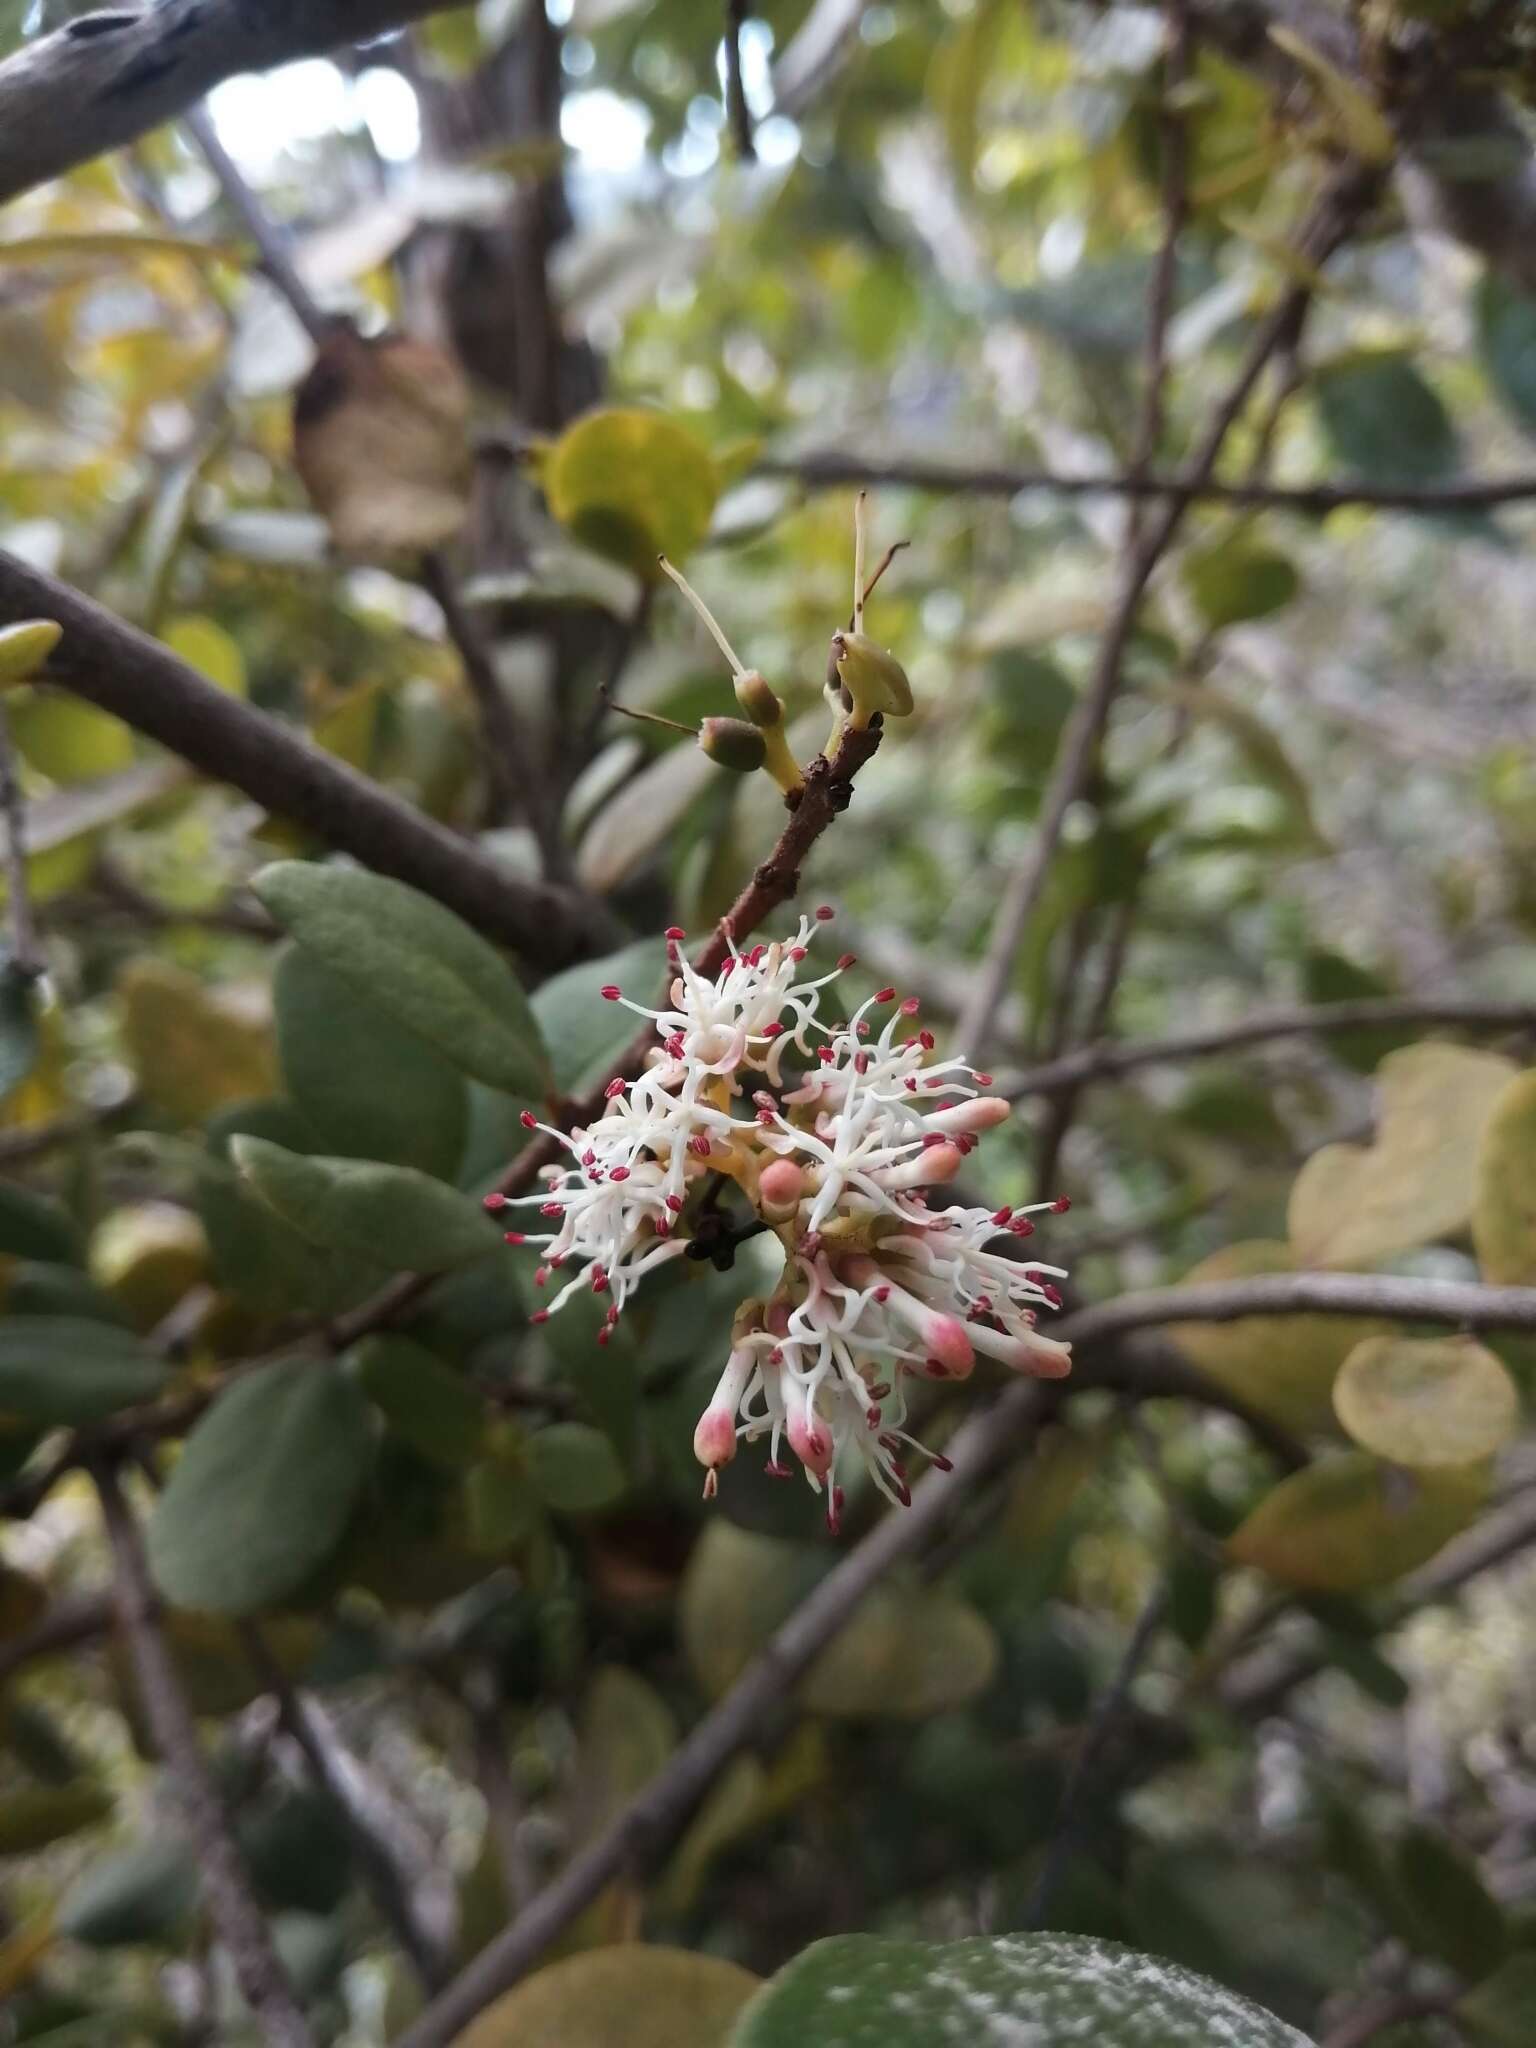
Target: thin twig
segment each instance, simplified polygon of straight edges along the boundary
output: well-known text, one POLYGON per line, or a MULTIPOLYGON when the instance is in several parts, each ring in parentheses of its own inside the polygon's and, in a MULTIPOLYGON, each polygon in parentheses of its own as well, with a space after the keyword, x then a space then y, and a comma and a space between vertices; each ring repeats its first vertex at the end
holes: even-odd
POLYGON ((1028 466, 951 463, 917 457, 874 460, 855 453, 816 451, 798 455, 761 457, 754 466, 756 474, 784 478, 817 490, 862 486, 870 488, 907 488, 936 495, 1010 498, 1033 490, 1068 497, 1105 497, 1214 503, 1282 511, 1305 517, 1323 518, 1342 508, 1361 507, 1434 518, 1536 500, 1536 476, 1528 473, 1426 486, 1375 486, 1364 480, 1325 484, 1289 486, 1257 481, 1225 481, 1201 477, 1194 467, 1171 476, 1153 472, 1138 477, 1125 470, 1085 476, 1028 466))
POLYGON ((188 108, 182 120, 212 172, 224 196, 255 243, 264 272, 316 344, 323 345, 336 323, 317 302, 298 270, 292 256, 289 238, 271 217, 223 145, 205 105, 188 108))
POLYGON ((274 1949, 266 1923, 253 1896, 198 1741, 193 1719, 160 1626, 139 1531, 114 1467, 104 1462, 94 1474, 113 1560, 116 1609, 133 1664, 144 1713, 170 1789, 181 1810, 194 1854, 202 1893, 245 1999, 272 2048, 313 2048, 312 2036, 274 1949))
MULTIPOLYGON (((1164 422, 1167 376, 1167 336, 1176 293, 1178 247, 1188 212, 1188 149, 1187 116, 1176 95, 1188 76, 1191 62, 1191 34, 1186 0, 1166 0, 1168 39, 1159 123, 1163 158, 1161 188, 1162 236, 1148 291, 1141 414, 1128 474, 1143 479, 1157 454, 1164 422)), ((1144 500, 1132 498, 1126 532, 1127 555, 1139 540, 1144 500)))
POLYGON ((1167 1582, 1160 1582, 1145 1602, 1110 1685, 1092 1713, 1063 1788, 1049 1844, 1025 1913, 1025 1925, 1034 1930, 1045 1926, 1061 1882, 1079 1842, 1083 1796, 1102 1759, 1128 1701, 1135 1677, 1160 1628, 1168 1603, 1167 1582))
POLYGON ((20 783, 6 711, 0 706, 0 819, 4 826, 6 842, 5 868, 11 935, 10 957, 4 971, 32 981, 43 971, 44 963, 27 875, 26 804, 20 783))
POLYGON ((1062 1331, 1084 1346, 1128 1331, 1180 1322, 1227 1322, 1247 1317, 1310 1314, 1377 1317, 1471 1329, 1536 1330, 1536 1287, 1501 1287, 1472 1282, 1427 1280, 1376 1274, 1301 1272, 1132 1292, 1077 1312, 1062 1331))
POLYGON ((728 120, 738 155, 745 162, 755 162, 757 155, 751 110, 746 95, 742 70, 741 33, 749 12, 748 0, 726 0, 724 45, 725 65, 725 100, 728 120))
MULTIPOLYGON (((1042 805, 1031 848, 1006 885, 992 927, 992 937, 957 1033, 959 1044, 975 1056, 983 1052, 1011 975, 1020 940, 1041 896, 1068 813, 1080 795, 1097 753, 1121 681, 1124 659, 1148 582, 1182 525, 1190 500, 1183 496, 1166 501, 1138 541, 1123 571, 1120 591, 1104 633, 1091 682, 1066 730, 1042 805)), ((1196 480, 1209 479, 1231 430, 1273 352, 1291 331, 1312 287, 1309 279, 1293 279, 1251 342, 1238 375, 1208 425, 1190 469, 1196 480)), ((1351 168, 1331 180, 1298 239, 1298 256, 1309 273, 1321 266, 1341 243, 1376 184, 1363 170, 1351 168)))

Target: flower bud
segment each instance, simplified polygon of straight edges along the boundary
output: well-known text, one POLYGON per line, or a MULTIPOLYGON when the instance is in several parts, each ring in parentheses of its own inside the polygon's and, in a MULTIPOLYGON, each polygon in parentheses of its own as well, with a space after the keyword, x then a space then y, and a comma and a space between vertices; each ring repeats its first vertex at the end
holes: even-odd
POLYGON ((876 711, 900 717, 911 713, 914 701, 906 673, 896 659, 861 632, 849 631, 834 634, 831 644, 831 667, 853 706, 848 723, 852 729, 864 729, 876 711))
POLYGON ((52 620, 23 621, 0 629, 0 687, 25 681, 35 674, 62 637, 62 627, 52 620))
POLYGON ((804 1173, 793 1159, 778 1159, 763 1169, 758 1182, 759 1203, 763 1214, 771 1221, 783 1221, 795 1212, 804 1191, 804 1173))
POLYGON ((742 709, 753 724, 761 728, 775 727, 781 723, 783 715, 782 702, 759 671, 749 670, 737 673, 733 679, 736 697, 742 709))
POLYGON ((791 1414, 787 1422, 786 1432, 791 1448, 809 1472, 818 1478, 824 1478, 831 1468, 834 1447, 830 1430, 809 1421, 802 1414, 791 1414))
POLYGON ((719 765, 738 773, 750 773, 765 766, 767 746, 762 733, 755 727, 742 720, 712 717, 701 721, 698 738, 701 750, 719 765))

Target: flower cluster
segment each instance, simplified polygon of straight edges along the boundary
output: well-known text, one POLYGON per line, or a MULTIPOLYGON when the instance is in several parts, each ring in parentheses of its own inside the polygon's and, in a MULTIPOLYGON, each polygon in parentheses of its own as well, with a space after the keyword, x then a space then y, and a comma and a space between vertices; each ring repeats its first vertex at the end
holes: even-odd
POLYGON ((714 979, 699 974, 680 953, 681 931, 669 930, 670 1007, 654 1011, 609 985, 601 993, 652 1021, 658 1041, 636 1081, 610 1083, 604 1115, 568 1135, 525 1114, 570 1156, 527 1201, 550 1228, 507 1236, 543 1248, 537 1284, 561 1283, 534 1320, 541 1323, 582 1290, 610 1297, 601 1343, 644 1274, 684 1253, 731 1182, 752 1211, 752 1227, 772 1230, 783 1248, 784 1268, 770 1297, 741 1303, 725 1368, 694 1434, 709 1496, 740 1441, 767 1440, 770 1473, 787 1477, 786 1448, 826 1499, 835 1529, 843 1497, 837 1474, 857 1458, 886 1497, 910 1501, 905 1454, 924 1449, 906 1429, 909 1382, 967 1378, 979 1354, 1042 1377, 1069 1371, 1069 1348, 1036 1330, 1038 1309, 1059 1306, 1059 1269, 1022 1262, 1017 1245, 1033 1233, 1032 1211, 932 1204, 983 1134, 1009 1115, 1009 1103, 985 1092, 991 1080, 959 1058, 937 1058, 933 1034, 916 1026, 917 1001, 884 987, 839 1022, 822 1019, 822 995, 854 961, 846 953, 828 973, 807 970, 814 921, 804 918, 794 936, 730 954, 714 979))

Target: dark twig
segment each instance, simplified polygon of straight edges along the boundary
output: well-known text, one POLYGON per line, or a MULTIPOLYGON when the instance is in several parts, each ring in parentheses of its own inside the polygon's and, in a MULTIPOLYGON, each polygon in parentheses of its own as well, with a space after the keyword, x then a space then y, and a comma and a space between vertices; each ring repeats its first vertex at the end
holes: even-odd
POLYGON ((728 120, 738 155, 745 162, 756 162, 756 154, 752 115, 745 91, 742 69, 741 33, 749 12, 748 0, 726 0, 724 46, 725 70, 725 101, 728 120))
POLYGON ((1146 1601, 1132 1631, 1112 1681, 1090 1717, 1064 1786, 1048 1847, 1025 1913, 1025 1925, 1035 1930, 1046 1926, 1054 1899, 1080 1841, 1083 1798, 1097 1772, 1127 1704, 1135 1677, 1160 1628, 1168 1603, 1167 1585, 1160 1582, 1146 1601))
MULTIPOLYGON (((985 958, 956 1032, 960 1045, 974 1055, 983 1052, 1010 977, 1021 938, 1044 888, 1068 813, 1079 797, 1090 772, 1119 689, 1125 657, 1145 591, 1160 560, 1177 535, 1189 506, 1188 497, 1167 499, 1141 535, 1124 566, 1119 594, 1104 632, 1092 679, 1064 734, 1029 852, 1003 888, 985 958)), ((1309 277, 1293 279, 1252 339, 1236 379, 1209 422, 1191 466, 1191 477, 1202 482, 1210 478, 1227 438, 1272 355, 1290 335, 1312 288, 1309 277)), ((1337 249, 1377 186, 1374 178, 1353 166, 1331 180, 1297 241, 1302 266, 1313 272, 1337 249)))
POLYGON ((101 1635, 110 1626, 114 1609, 110 1598, 104 1594, 83 1594, 54 1603, 29 1627, 0 1639, 0 1685, 14 1673, 34 1661, 73 1650, 101 1635))
POLYGON ((10 957, 4 972, 30 980, 42 973, 44 964, 30 892, 26 863, 26 803, 21 789, 13 744, 4 708, 0 706, 0 816, 5 832, 5 870, 11 933, 10 957))
POLYGON ((318 304, 297 269, 286 234, 275 223, 223 145, 205 106, 189 108, 182 118, 227 200, 256 245, 263 270, 317 345, 324 344, 335 323, 318 304))
POLYGON ((451 831, 261 712, 219 690, 164 646, 65 584, 0 551, 0 623, 42 616, 58 620, 65 636, 49 663, 47 676, 123 719, 214 779, 240 788, 256 802, 315 833, 322 842, 432 895, 485 933, 548 966, 610 948, 622 936, 604 908, 576 892, 520 878, 451 831))
POLYGON ((198 1741, 193 1719, 159 1624, 139 1530, 112 1464, 103 1463, 94 1474, 114 1564, 114 1595, 117 1613, 134 1667, 140 1700, 172 1794, 180 1807, 194 1853, 202 1893, 245 1999, 272 2048, 314 2048, 310 2031, 288 1983, 247 1880, 198 1741))
POLYGON ((1413 999, 1370 999, 1317 1006, 1258 1011, 1236 1023, 1183 1033, 1154 1041, 1089 1044, 1052 1061, 1000 1079, 999 1089, 1015 1099, 1076 1089, 1095 1080, 1116 1077, 1146 1067, 1223 1054, 1270 1039, 1368 1030, 1441 1026, 1471 1031, 1530 1032, 1536 1029, 1536 1005, 1531 1002, 1413 999))

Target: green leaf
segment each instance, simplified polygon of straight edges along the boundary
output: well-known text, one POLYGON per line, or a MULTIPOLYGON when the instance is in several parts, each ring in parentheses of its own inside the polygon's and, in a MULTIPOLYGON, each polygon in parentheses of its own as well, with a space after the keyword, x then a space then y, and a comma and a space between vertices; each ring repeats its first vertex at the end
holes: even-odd
POLYGON ((444 1180, 453 1176, 462 1156, 468 1123, 468 1090, 463 1077, 424 1041, 354 993, 350 984, 304 947, 292 947, 279 960, 273 987, 279 1059, 288 1093, 327 1147, 341 1154, 417 1168, 444 1180))
POLYGON ((1105 1941, 1069 1935, 1039 1934, 928 1943, 853 1935, 818 1941, 787 1965, 751 2000, 730 2038, 730 2048, 830 2048, 832 2043, 878 2043, 880 2048, 929 2048, 952 2041, 966 2048, 1054 2048, 1079 2041, 1095 2048, 1213 2048, 1218 2041, 1239 2048, 1308 2048, 1302 2035, 1238 1994, 1176 1964, 1105 1941))
POLYGON ((1237 540, 1227 541, 1185 558, 1182 575, 1208 626, 1217 629, 1270 616, 1290 603, 1300 589, 1300 578, 1291 560, 1276 551, 1237 540))
POLYGON ((1378 1106, 1377 1135, 1371 1148, 1350 1144, 1326 1145, 1308 1159, 1293 1185, 1288 1204, 1288 1235, 1298 1265, 1356 1269, 1397 1252, 1459 1234, 1470 1222, 1475 1202, 1480 1145, 1496 1106, 1517 1069, 1503 1056, 1431 1041, 1389 1055, 1377 1072, 1378 1106))
POLYGON ((114 1810, 114 1798, 104 1787, 87 1781, 64 1785, 10 1785, 0 1806, 0 1857, 30 1854, 104 1822, 114 1810))
POLYGON ((1501 400, 1524 426, 1536 429, 1536 295, 1522 292, 1491 268, 1481 280, 1475 299, 1477 345, 1488 379, 1501 400))
POLYGON ((78 1232, 66 1211, 57 1203, 10 1183, 0 1183, 0 1254, 41 1263, 75 1265, 80 1262, 82 1248, 78 1232))
POLYGON ((91 1864, 67 1890, 56 1909, 55 1926, 61 1936, 99 1947, 170 1942, 183 1930, 191 1914, 198 1888, 196 1870, 188 1853, 177 1842, 155 1838, 113 1852, 91 1864))
POLYGON ((465 1474, 463 1493, 468 1539, 474 1551, 487 1556, 497 1556, 526 1541, 539 1518, 538 1506, 525 1472, 496 1458, 484 1458, 465 1474))
POLYGON ((79 1316, 9 1315, 0 1325, 0 1414, 49 1425, 80 1425, 104 1419, 118 1410, 154 1398, 166 1384, 167 1368, 130 1332, 113 1324, 79 1316))
POLYGON ((1284 1584, 1315 1592, 1351 1592, 1385 1584, 1422 1564, 1472 1520, 1488 1494, 1486 1466, 1452 1467, 1410 1474, 1381 1464, 1360 1451, 1318 1461, 1285 1479, 1261 1500, 1228 1542, 1233 1561, 1258 1568, 1284 1584))
MULTIPOLYGON (((1213 1381, 1302 1435, 1334 1427, 1333 1386, 1339 1366, 1357 1344, 1383 1330, 1383 1324, 1362 1318, 1291 1315, 1238 1318, 1225 1324, 1175 1324, 1169 1333, 1192 1362, 1213 1381)), ((1188 1284, 1229 1281, 1296 1270, 1290 1247, 1277 1241, 1253 1240, 1226 1246, 1198 1264, 1184 1278, 1188 1284)))
POLYGON ((269 1023, 263 1006, 258 1012, 228 990, 206 986, 197 976, 151 956, 135 959, 118 980, 124 1011, 124 1032, 145 1096, 179 1124, 198 1124, 212 1113, 233 1103, 269 1094, 275 1078, 269 1023))
POLYGON ((625 1491, 627 1480, 610 1440, 599 1430, 579 1422, 555 1422, 530 1435, 526 1447, 529 1473, 535 1488, 547 1506, 559 1512, 577 1514, 594 1512, 611 1504, 625 1491))
POLYGON ((242 1135, 231 1139, 231 1155, 243 1178, 274 1213, 317 1246, 374 1260, 392 1269, 437 1273, 481 1258, 498 1249, 502 1238, 478 1202, 415 1169, 340 1158, 302 1155, 257 1137, 242 1135))
POLYGON ((284 861, 266 867, 252 885, 267 910, 290 935, 351 984, 354 992, 427 1041, 463 1072, 516 1095, 541 1097, 548 1082, 548 1061, 537 1027, 519 983, 500 955, 451 912, 404 884, 357 869, 284 861))
POLYGON ((8 703, 8 718, 16 745, 30 764, 59 785, 69 785, 113 774, 130 766, 136 757, 131 729, 119 719, 66 692, 36 688, 8 703))
POLYGON ((733 2020, 761 1981, 756 1976, 721 1958, 656 1945, 635 1943, 595 1949, 544 1967, 486 2009, 455 2041, 455 2048, 534 2048, 534 2044, 558 2044, 558 2048, 638 2048, 726 2048, 733 2020))
POLYGON ((681 563, 706 534, 722 484, 714 459, 694 435, 664 414, 635 408, 609 408, 590 413, 571 426, 543 456, 542 483, 551 512, 585 545, 623 564, 648 581, 658 579, 657 555, 663 553, 681 563))
POLYGON ((1363 1448, 1400 1465, 1419 1468, 1469 1464, 1492 1455, 1519 1430, 1520 1398, 1511 1376, 1499 1358, 1467 1335, 1415 1340, 1393 1335, 1367 1339, 1349 1353, 1332 1390, 1335 1409, 1347 1433, 1363 1448))
MULTIPOLYGON (((802 1683, 799 1698, 808 1710, 840 1716, 916 1719, 964 1704, 986 1688, 995 1672, 999 1649, 992 1631, 977 1611, 943 1588, 896 1580, 882 1584, 864 1601, 802 1683)), ((823 1547, 761 1536, 717 1520, 707 1528, 690 1558, 682 1592, 680 1626, 684 1647, 697 1677, 712 1697, 725 1692, 828 1566, 823 1547)))
POLYGON ((345 1817, 330 1797, 307 1787, 286 1786, 242 1814, 236 1834, 242 1856, 264 1902, 269 1906, 326 1914, 337 1907, 348 1890, 353 1872, 352 1844, 345 1817))
POLYGON ((1520 1075, 1498 1096, 1487 1123, 1475 1170, 1475 1192, 1471 1220, 1473 1243, 1483 1278, 1498 1284, 1528 1284, 1536 1282, 1536 1071, 1520 1075))
MULTIPOLYGON (((1324 947, 1309 947, 1301 961, 1301 994, 1310 1006, 1390 997, 1395 991, 1390 983, 1341 954, 1324 947)), ((1411 1042, 1415 1034, 1411 1027, 1375 1027, 1349 1032, 1329 1030, 1324 1041, 1331 1055, 1364 1073, 1372 1073, 1387 1055, 1411 1042)))
POLYGON ((483 1398, 469 1382, 422 1346, 402 1336, 382 1335, 368 1338, 347 1356, 365 1393, 381 1409, 391 1430, 429 1461, 459 1471, 482 1450, 486 1431, 483 1398))
POLYGON ((37 1061, 39 1050, 34 977, 19 969, 5 947, 0 944, 0 1103, 31 1073, 37 1061))
POLYGON ((240 647, 225 628, 206 616, 192 614, 179 617, 167 623, 159 635, 170 649, 225 693, 243 699, 248 693, 245 662, 240 647))
POLYGON ((1390 1870, 1405 1914, 1404 1926, 1417 1948, 1446 1962, 1463 1976, 1476 1981, 1498 1967, 1507 1950, 1508 1932, 1504 1914, 1484 1885, 1474 1865, 1444 1834, 1424 1824, 1410 1827, 1397 1843, 1390 1870))
POLYGON ((368 1403, 352 1381, 332 1364, 295 1357, 260 1369, 230 1385, 195 1427, 149 1522, 147 1541, 151 1570, 165 1598, 180 1606, 229 1616, 253 1613, 292 1594, 336 1548, 373 1457, 374 1432, 368 1403))
POLYGON ((598 960, 583 962, 550 978, 534 994, 531 1005, 550 1051, 555 1087, 564 1096, 581 1096, 611 1072, 615 1060, 634 1037, 638 1021, 630 1011, 600 998, 603 985, 616 984, 643 1003, 653 1004, 661 988, 666 965, 665 950, 661 940, 640 940, 598 960))
POLYGON ((1349 357, 1315 371, 1310 383, 1324 433, 1340 465, 1370 482, 1386 486, 1412 486, 1436 482, 1456 467, 1459 455, 1457 434, 1443 403, 1405 354, 1385 351, 1349 357))
POLYGON ((1453 2018, 1476 2042, 1487 2044, 1487 2048, 1527 2048, 1536 2037, 1536 1952, 1522 1951, 1511 1955, 1492 1973, 1459 2000, 1453 2010, 1453 2018))

